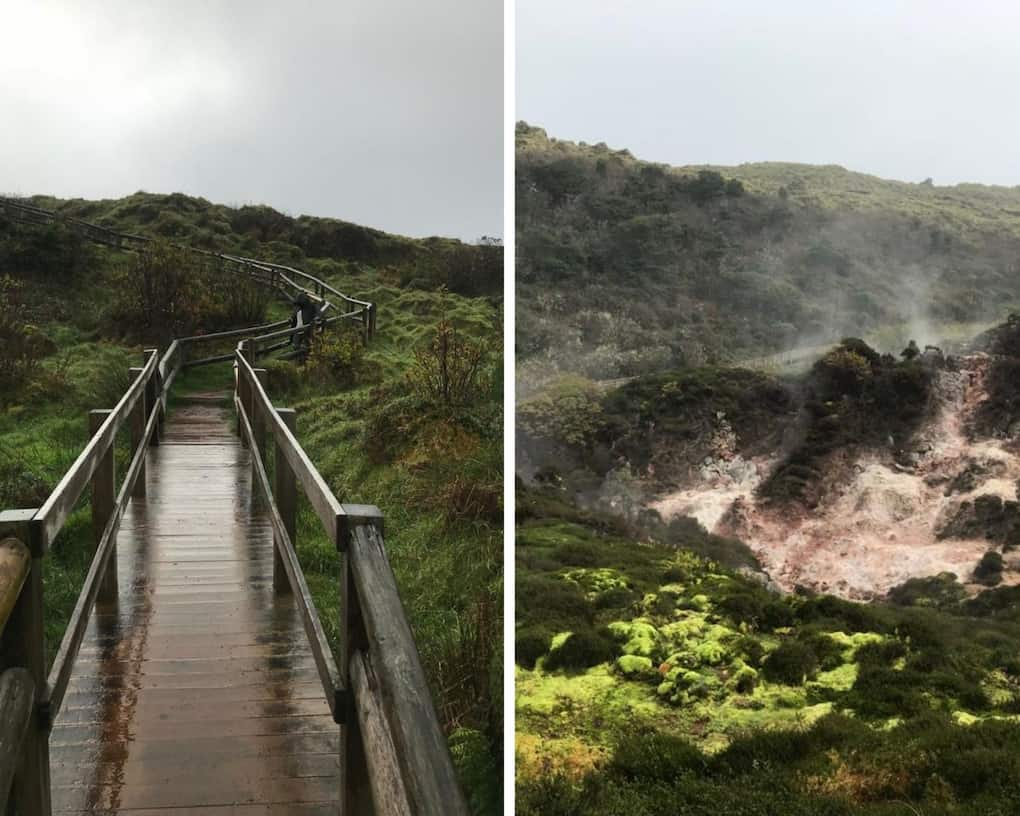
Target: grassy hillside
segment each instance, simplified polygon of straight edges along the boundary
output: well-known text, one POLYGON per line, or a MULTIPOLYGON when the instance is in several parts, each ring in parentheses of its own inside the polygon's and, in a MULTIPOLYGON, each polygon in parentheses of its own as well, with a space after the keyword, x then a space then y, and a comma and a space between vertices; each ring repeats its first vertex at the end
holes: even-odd
POLYGON ((1020 595, 1016 588, 993 590, 967 602, 950 576, 913 581, 893 593, 893 603, 861 605, 827 596, 781 596, 724 563, 740 562, 739 545, 716 540, 694 526, 665 537, 660 531, 577 510, 546 489, 518 493, 517 564, 517 734, 518 812, 525 814, 769 814, 1008 814, 1017 809, 1020 679, 1015 645, 1020 634, 1020 595))
MULTIPOLYGON (((378 504, 386 516, 386 545, 444 726, 475 814, 499 812, 502 726, 501 391, 502 249, 442 239, 411 240, 328 219, 291 218, 264 207, 234 209, 179 195, 139 194, 113 202, 60 202, 38 197, 34 202, 122 230, 293 264, 328 279, 337 289, 378 304, 378 334, 366 350, 351 333, 331 332, 314 346, 307 365, 269 361, 271 396, 298 410, 298 437, 341 501, 378 504), (440 394, 430 384, 443 345, 452 371, 469 359, 474 367, 459 391, 440 394)), ((112 405, 128 383, 127 367, 138 363, 142 347, 153 343, 154 326, 137 319, 139 260, 134 256, 87 244, 65 227, 29 227, 0 221, 0 482, 0 506, 37 507, 85 443, 87 409, 112 405)), ((283 315, 282 306, 255 297, 239 298, 237 281, 219 282, 213 270, 186 277, 173 289, 173 320, 160 325, 211 328, 283 315)), ((90 517, 85 499, 53 547, 45 572, 47 633, 51 652, 56 649, 84 577, 91 551, 90 517)), ((337 556, 307 505, 299 514, 298 551, 322 621, 337 646, 337 556)), ((231 387, 229 365, 185 372, 175 391, 231 387)), ((171 246, 162 246, 167 268, 183 261, 171 246)))
POLYGON ((1001 321, 1020 297, 1017 257, 1020 250, 1020 190, 963 185, 950 188, 886 181, 837 168, 767 163, 727 168, 673 167, 636 160, 628 151, 550 139, 543 130, 521 123, 517 127, 517 227, 518 325, 516 330, 520 378, 525 389, 566 373, 604 379, 758 356, 770 352, 894 330, 933 343, 956 323, 1001 321))

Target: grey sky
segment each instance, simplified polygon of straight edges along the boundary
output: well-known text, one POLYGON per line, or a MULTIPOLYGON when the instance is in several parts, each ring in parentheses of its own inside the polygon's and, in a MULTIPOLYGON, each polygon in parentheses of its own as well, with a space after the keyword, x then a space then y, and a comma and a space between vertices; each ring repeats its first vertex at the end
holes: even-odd
POLYGON ((290 213, 336 217, 408 235, 450 235, 470 240, 502 233, 503 38, 501 0, 365 0, 258 2, 14 1, 0 3, 0 192, 94 198, 120 196, 142 189, 153 192, 183 191, 225 204, 264 203, 290 213))
POLYGON ((1020 185, 1020 4, 1011 1, 867 0, 822 3, 817 0, 719 0, 715 2, 643 0, 605 5, 577 0, 517 0, 517 117, 546 128, 551 136, 628 148, 640 158, 674 164, 706 163, 727 164, 766 160, 840 164, 850 169, 913 182, 932 176, 938 185, 966 181, 1020 185))

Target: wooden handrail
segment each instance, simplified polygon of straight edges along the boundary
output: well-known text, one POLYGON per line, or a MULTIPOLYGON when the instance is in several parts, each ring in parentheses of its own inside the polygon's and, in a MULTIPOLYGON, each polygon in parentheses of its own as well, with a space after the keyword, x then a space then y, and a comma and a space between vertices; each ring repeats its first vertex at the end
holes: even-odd
POLYGON ((60 709, 89 620, 104 577, 111 565, 111 556, 115 549, 116 540, 122 518, 137 481, 142 472, 148 445, 156 432, 161 410, 158 402, 152 408, 148 415, 145 427, 126 474, 90 566, 48 677, 50 716, 55 718, 60 709))
POLYGON ((356 524, 351 531, 349 555, 368 647, 363 656, 369 675, 373 678, 378 701, 384 713, 413 812, 424 814, 468 814, 449 753, 447 742, 441 730, 420 658, 400 600, 399 594, 380 531, 371 524, 356 524))
POLYGON ((235 403, 244 433, 248 439, 256 474, 256 482, 268 505, 276 549, 282 561, 290 587, 294 593, 327 701, 335 722, 342 723, 345 715, 346 689, 338 670, 294 549, 290 534, 275 502, 266 469, 258 448, 253 428, 244 406, 237 399, 235 403))
MULTIPOLYGON (((256 483, 269 508, 277 556, 273 569, 283 569, 302 616, 324 689, 337 722, 345 723, 342 777, 346 779, 347 793, 365 788, 371 791, 373 811, 381 816, 467 816, 468 811, 385 549, 381 515, 375 506, 340 504, 299 443, 288 420, 272 405, 259 374, 248 359, 250 344, 243 341, 236 353, 236 385, 234 401, 241 435, 251 453, 256 483), (285 519, 276 503, 279 496, 289 516, 296 507, 287 489, 288 480, 301 485, 324 529, 341 554, 341 639, 344 651, 337 671, 297 558, 293 540, 294 518, 285 519), (274 494, 263 461, 265 445, 259 427, 273 433, 278 482, 274 494), (349 778, 363 763, 355 763, 351 755, 361 756, 368 779, 349 778), (347 698, 354 717, 348 720, 340 709, 347 698), (281 482, 279 468, 287 469, 281 482)), ((283 582, 274 573, 274 588, 283 582)))
MULTIPOLYGON (((301 292, 321 303, 334 306, 323 294, 327 292, 344 302, 359 305, 360 311, 345 313, 348 317, 361 316, 366 340, 371 338, 375 330, 375 305, 343 294, 321 279, 303 271, 270 262, 202 249, 180 244, 173 244, 178 248, 208 258, 212 258, 228 264, 235 264, 246 274, 264 284, 278 288, 285 293, 284 284, 295 295, 301 292), (315 287, 310 289, 297 283, 292 277, 300 277, 315 287)), ((107 245, 141 251, 153 240, 148 237, 114 230, 54 211, 44 209, 20 200, 0 197, 0 210, 12 219, 34 224, 62 222, 72 226, 91 240, 107 245)))
POLYGON ((332 544, 340 546, 342 519, 346 514, 341 504, 334 495, 291 431, 275 411, 269 398, 243 353, 238 352, 235 356, 239 374, 239 384, 242 379, 246 388, 250 389, 258 410, 262 411, 279 448, 304 490, 309 502, 319 518, 332 544))
POLYGON ((157 354, 151 353, 141 372, 135 379, 100 428, 92 437, 45 502, 33 521, 38 529, 38 541, 32 543, 45 551, 63 526, 100 462, 116 438, 116 434, 143 394, 158 365, 157 354))

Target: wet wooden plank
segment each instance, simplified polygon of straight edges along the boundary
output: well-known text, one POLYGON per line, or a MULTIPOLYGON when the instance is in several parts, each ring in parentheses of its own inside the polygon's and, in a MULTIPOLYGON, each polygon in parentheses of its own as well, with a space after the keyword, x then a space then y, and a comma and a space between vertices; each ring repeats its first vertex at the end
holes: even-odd
POLYGON ((254 816, 336 814, 339 795, 339 729, 332 721, 293 596, 273 594, 273 525, 251 502, 251 460, 234 435, 221 395, 208 395, 170 414, 161 446, 149 449, 145 496, 135 497, 125 511, 117 541, 118 597, 95 607, 51 739, 54 812, 137 815, 165 813, 254 816))

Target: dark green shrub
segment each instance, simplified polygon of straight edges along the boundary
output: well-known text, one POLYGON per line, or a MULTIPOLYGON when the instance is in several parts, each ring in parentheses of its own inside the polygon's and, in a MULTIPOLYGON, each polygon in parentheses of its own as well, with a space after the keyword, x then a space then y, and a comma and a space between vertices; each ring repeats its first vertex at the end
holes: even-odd
POLYGON ((898 605, 907 606, 920 606, 940 608, 951 607, 966 597, 966 591, 954 573, 944 572, 934 576, 909 579, 902 584, 892 588, 888 594, 889 600, 898 605))
POLYGON ((319 382, 330 383, 340 387, 351 387, 364 380, 368 373, 368 365, 365 356, 365 345, 359 331, 352 326, 343 323, 329 326, 312 334, 305 366, 305 370, 308 377, 319 382))
POLYGON ((414 362, 407 375, 410 388, 424 404, 441 411, 456 412, 474 405, 491 389, 494 374, 489 365, 491 356, 489 344, 474 339, 462 332, 444 315, 436 325, 434 333, 428 345, 415 352, 414 362))
POLYGON ((729 616, 738 624, 745 624, 764 631, 770 631, 776 628, 792 625, 795 617, 793 610, 779 597, 759 588, 748 588, 744 590, 738 590, 724 597, 718 604, 718 608, 729 616))
POLYGON ((1004 565, 1002 555, 996 551, 988 551, 982 557, 974 570, 974 579, 979 582, 987 586, 993 586, 1001 582, 1004 565))
POLYGON ((768 655, 761 667, 765 678, 771 682, 781 683, 789 685, 800 685, 807 679, 812 678, 818 669, 818 658, 813 649, 804 643, 794 640, 790 640, 783 643, 768 655))
POLYGON ((869 662, 861 664, 855 684, 840 705, 853 710, 861 717, 868 719, 886 719, 894 717, 913 717, 925 712, 929 707, 923 696, 924 683, 923 676, 906 670, 896 670, 884 665, 869 662))
POLYGON ((694 772, 704 772, 707 764, 706 758, 699 749, 682 738, 671 734, 653 731, 633 734, 624 737, 617 745, 607 769, 610 774, 624 779, 649 783, 664 782, 674 782, 694 772))
POLYGON ((611 661, 619 653, 616 644, 607 632, 582 629, 572 633, 559 647, 551 652, 543 664, 546 669, 553 670, 561 669, 572 670, 580 670, 611 661))
POLYGON ((581 589, 574 584, 564 580, 543 576, 523 576, 517 581, 516 594, 516 603, 521 622, 532 622, 562 631, 572 630, 592 623, 593 609, 581 589))
POLYGON ((552 558, 560 563, 568 566, 585 567, 593 567, 599 565, 601 559, 597 548, 591 544, 583 542, 568 542, 557 547, 552 554, 552 558))
POLYGON ((741 655, 747 664, 754 668, 760 668, 765 655, 765 650, 760 641, 752 637, 742 637, 736 644, 735 649, 737 653, 741 655))
POLYGON ((624 587, 615 587, 597 595, 594 601, 594 605, 596 609, 618 609, 628 607, 639 598, 638 594, 632 590, 624 587))
POLYGON ((515 663, 528 670, 533 669, 538 659, 544 656, 548 651, 552 636, 547 630, 540 628, 530 628, 517 633, 515 641, 515 663))

